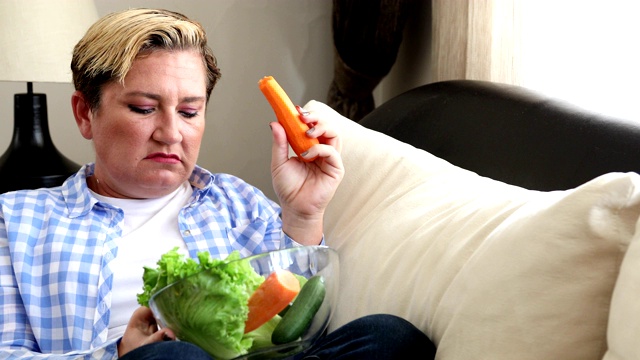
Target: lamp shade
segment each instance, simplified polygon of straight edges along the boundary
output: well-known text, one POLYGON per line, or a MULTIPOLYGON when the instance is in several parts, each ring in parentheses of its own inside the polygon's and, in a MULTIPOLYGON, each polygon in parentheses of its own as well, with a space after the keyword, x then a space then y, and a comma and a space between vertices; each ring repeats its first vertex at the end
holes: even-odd
POLYGON ((0 61, 0 81, 48 82, 67 83, 72 81, 70 66, 73 48, 87 30, 99 18, 93 0, 1 0, 0 5, 0 61))

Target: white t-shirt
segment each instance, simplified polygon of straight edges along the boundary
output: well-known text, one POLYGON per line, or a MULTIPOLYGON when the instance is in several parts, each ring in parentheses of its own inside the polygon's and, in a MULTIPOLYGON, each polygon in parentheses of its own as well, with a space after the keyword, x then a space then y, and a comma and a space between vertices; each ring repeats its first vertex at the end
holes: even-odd
POLYGON ((140 306, 137 302, 137 294, 142 292, 142 278, 144 266, 155 267, 162 254, 177 246, 186 254, 186 246, 179 231, 178 222, 178 214, 182 207, 186 205, 193 191, 189 183, 185 182, 182 186, 172 193, 160 198, 139 200, 106 197, 93 193, 99 200, 120 208, 124 211, 124 223, 123 236, 116 241, 118 248, 117 256, 111 265, 114 274, 113 282, 110 321, 109 322, 108 338, 113 339, 121 337, 134 310, 140 306))

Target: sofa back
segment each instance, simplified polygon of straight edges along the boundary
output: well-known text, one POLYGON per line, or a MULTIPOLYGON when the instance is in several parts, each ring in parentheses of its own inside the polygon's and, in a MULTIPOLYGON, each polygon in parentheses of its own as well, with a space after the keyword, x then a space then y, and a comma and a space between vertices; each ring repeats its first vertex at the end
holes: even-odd
POLYGON ((534 190, 562 190, 572 188, 607 172, 640 172, 640 118, 633 121, 614 118, 584 110, 572 105, 518 86, 471 80, 451 80, 423 85, 398 96, 383 104, 359 122, 363 126, 383 133, 427 151, 456 165, 493 179, 534 190))

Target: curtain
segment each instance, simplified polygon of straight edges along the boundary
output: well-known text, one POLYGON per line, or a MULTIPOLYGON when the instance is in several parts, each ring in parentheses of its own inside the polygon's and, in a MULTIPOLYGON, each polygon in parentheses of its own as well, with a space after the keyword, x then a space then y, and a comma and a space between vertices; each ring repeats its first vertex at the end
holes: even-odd
POLYGON ((334 0, 332 12, 332 31, 334 47, 334 74, 327 98, 327 104, 343 115, 355 121, 359 120, 376 107, 372 91, 389 72, 395 61, 403 36, 403 30, 417 0, 334 0))

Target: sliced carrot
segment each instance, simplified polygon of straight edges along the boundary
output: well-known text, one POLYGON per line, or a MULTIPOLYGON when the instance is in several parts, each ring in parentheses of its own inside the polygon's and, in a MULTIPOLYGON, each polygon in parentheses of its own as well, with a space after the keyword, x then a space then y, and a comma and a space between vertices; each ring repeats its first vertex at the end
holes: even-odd
POLYGON ((307 137, 306 132, 310 127, 300 119, 300 115, 295 106, 282 88, 272 76, 264 76, 258 83, 259 87, 275 112, 277 120, 284 127, 287 137, 287 139, 293 150, 301 160, 309 162, 315 160, 315 157, 311 159, 305 159, 300 155, 319 142, 318 139, 307 137))
POLYGON ((268 321, 289 305, 300 291, 300 282, 289 270, 279 269, 270 274, 265 280, 254 292, 249 299, 248 305, 249 309, 248 318, 245 323, 245 333, 255 330, 268 321))

